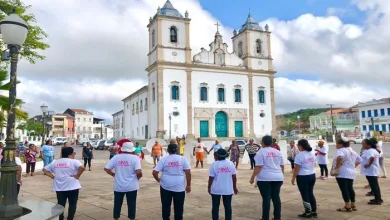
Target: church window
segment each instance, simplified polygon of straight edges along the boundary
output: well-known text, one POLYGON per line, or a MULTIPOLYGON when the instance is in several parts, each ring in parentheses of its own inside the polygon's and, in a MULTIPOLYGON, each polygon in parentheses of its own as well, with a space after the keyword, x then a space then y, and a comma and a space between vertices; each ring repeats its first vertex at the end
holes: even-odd
POLYGON ((149 99, 145 98, 145 107, 144 108, 146 112, 148 109, 148 100, 149 99))
POLYGON ((258 92, 258 99, 260 104, 264 104, 265 102, 265 93, 264 89, 260 89, 258 92))
POLYGON ((262 41, 259 39, 257 39, 256 42, 256 52, 259 54, 263 53, 262 52, 262 41))
POLYGON ((155 30, 153 30, 152 33, 152 47, 156 46, 155 45, 155 30))
POLYGON ((136 111, 137 115, 139 111, 139 106, 137 101, 136 103, 136 111))
POLYGON ((241 99, 241 89, 236 88, 234 91, 235 97, 235 102, 237 103, 241 103, 242 102, 241 99))
POLYGON ((222 53, 218 53, 218 60, 217 64, 220 65, 224 64, 223 63, 223 54, 222 53))
POLYGON ((208 99, 208 94, 207 87, 201 87, 200 92, 200 101, 207 101, 208 99))
POLYGON ((155 97, 156 93, 155 88, 154 86, 152 89, 152 101, 155 102, 155 97))
POLYGON ((133 102, 132 109, 132 115, 136 114, 135 113, 135 104, 133 102))
POLYGON ((179 86, 175 85, 174 85, 172 86, 171 87, 171 99, 174 100, 179 100, 179 86))
POLYGON ((243 56, 243 43, 240 41, 238 44, 238 56, 241 57, 243 56))
POLYGON ((170 42, 173 43, 177 43, 177 28, 173 26, 170 28, 170 42))
POLYGON ((140 112, 144 111, 143 110, 143 101, 141 99, 140 104, 140 112))
POLYGON ((223 88, 218 88, 218 102, 225 102, 225 89, 223 88))

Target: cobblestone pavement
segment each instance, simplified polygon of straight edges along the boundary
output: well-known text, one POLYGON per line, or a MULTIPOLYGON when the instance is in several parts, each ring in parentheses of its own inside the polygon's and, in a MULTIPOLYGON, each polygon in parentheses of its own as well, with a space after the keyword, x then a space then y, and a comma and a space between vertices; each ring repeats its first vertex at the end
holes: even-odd
MULTIPOLYGON (((319 219, 340 220, 344 219, 365 220, 390 220, 390 183, 389 179, 380 179, 382 194, 385 204, 378 206, 370 206, 365 203, 371 198, 364 195, 368 190, 363 188, 367 183, 365 177, 359 175, 355 183, 355 188, 358 211, 349 213, 341 213, 334 210, 343 206, 343 200, 334 177, 326 181, 318 180, 315 187, 315 194, 317 199, 319 219)), ((82 188, 80 194, 76 216, 76 220, 105 219, 112 219, 113 197, 113 178, 103 171, 106 160, 95 160, 91 172, 86 171, 81 178, 82 188)), ((251 173, 248 165, 242 165, 238 171, 238 184, 239 194, 233 197, 233 220, 260 219, 261 211, 261 198, 258 189, 248 183, 251 173)), ((184 220, 205 219, 211 219, 211 198, 207 191, 208 169, 207 164, 204 169, 192 169, 192 192, 186 196, 184 215, 184 220)), ((144 220, 161 219, 161 208, 158 183, 152 177, 152 166, 143 162, 143 172, 144 176, 141 180, 137 203, 137 219, 144 220)), ((38 172, 34 177, 23 178, 23 183, 19 199, 41 199, 56 202, 56 197, 51 186, 53 181, 38 172)), ((296 186, 290 185, 291 175, 289 167, 286 167, 286 174, 281 193, 282 205, 282 219, 286 220, 297 219, 297 215, 303 211, 300 195, 296 186)), ((122 219, 126 219, 126 204, 122 208, 122 219)), ((224 219, 222 203, 219 218, 224 219)), ((387 167, 390 172, 390 166, 387 167)))

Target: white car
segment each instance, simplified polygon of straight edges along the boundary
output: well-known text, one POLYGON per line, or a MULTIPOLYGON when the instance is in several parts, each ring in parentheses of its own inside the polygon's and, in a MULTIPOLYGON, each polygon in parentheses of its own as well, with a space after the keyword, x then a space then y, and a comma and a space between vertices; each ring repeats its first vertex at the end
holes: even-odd
POLYGON ((99 140, 93 143, 92 144, 91 146, 95 149, 98 150, 103 150, 105 149, 105 145, 106 141, 104 140, 99 140))
POLYGON ((356 137, 353 141, 353 143, 357 144, 361 144, 364 139, 359 137, 357 139, 356 137))
POLYGON ((53 145, 63 145, 66 141, 67 143, 67 137, 56 137, 53 141, 53 145))

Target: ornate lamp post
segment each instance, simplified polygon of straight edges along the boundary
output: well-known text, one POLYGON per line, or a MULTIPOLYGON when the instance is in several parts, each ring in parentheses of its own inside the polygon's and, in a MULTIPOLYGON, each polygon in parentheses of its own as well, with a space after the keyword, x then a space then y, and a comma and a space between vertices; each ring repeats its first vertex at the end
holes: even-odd
POLYGON ((2 57, 3 60, 7 60, 11 59, 10 76, 9 103, 9 109, 7 117, 7 123, 6 136, 3 161, 1 165, 0 202, 0 217, 4 218, 16 216, 22 214, 22 207, 19 206, 17 195, 17 165, 15 161, 15 107, 16 95, 17 73, 17 67, 19 52, 20 49, 27 37, 28 29, 28 24, 16 14, 14 8, 14 12, 0 21, 0 30, 4 43, 8 45, 9 53, 6 51, 3 52, 2 57))
POLYGON ((46 122, 45 120, 47 116, 48 112, 48 106, 46 104, 42 104, 40 107, 42 112, 43 130, 42 145, 41 145, 42 147, 45 143, 46 126, 46 122))

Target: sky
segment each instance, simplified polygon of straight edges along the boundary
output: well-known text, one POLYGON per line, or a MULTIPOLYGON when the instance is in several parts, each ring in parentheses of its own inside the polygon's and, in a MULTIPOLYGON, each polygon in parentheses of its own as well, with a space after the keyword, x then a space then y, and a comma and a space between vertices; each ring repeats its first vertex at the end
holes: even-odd
MULTIPOLYGON (((269 25, 271 32, 272 52, 276 71, 275 88, 276 113, 285 113, 304 108, 326 107, 326 104, 333 104, 337 107, 348 107, 358 103, 390 96, 389 85, 390 49, 390 1, 385 0, 204 0, 171 0, 172 4, 183 14, 187 9, 191 20, 191 41, 192 55, 198 53, 202 47, 207 48, 216 31, 215 22, 222 24, 220 31, 229 47, 234 29, 238 29, 245 21, 249 11, 254 19, 262 26, 269 25)), ((30 12, 35 14, 38 24, 50 35, 46 40, 52 48, 42 52, 48 58, 35 64, 22 60, 19 65, 18 74, 22 83, 18 84, 18 96, 25 101, 24 109, 32 116, 40 113, 40 105, 45 102, 53 112, 62 112, 69 108, 80 108, 94 112, 95 116, 112 121, 112 114, 122 109, 123 105, 121 100, 147 83, 146 69, 147 64, 148 42, 147 26, 150 17, 155 15, 158 6, 163 6, 166 0, 93 0, 89 1, 71 0, 24 0, 25 4, 31 5, 30 12)))

